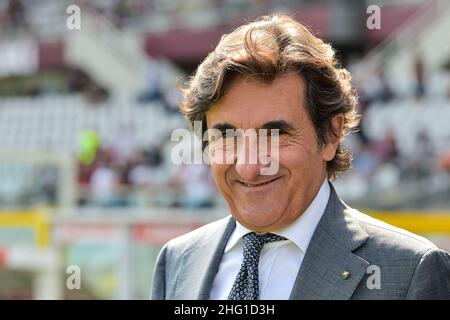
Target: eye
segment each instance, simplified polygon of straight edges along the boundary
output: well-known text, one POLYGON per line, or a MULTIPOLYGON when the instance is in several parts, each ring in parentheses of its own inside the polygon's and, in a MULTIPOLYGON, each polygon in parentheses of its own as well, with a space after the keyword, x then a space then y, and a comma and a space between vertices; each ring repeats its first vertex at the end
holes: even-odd
POLYGON ((279 129, 274 130, 274 129, 270 130, 269 131, 269 136, 279 136, 287 134, 287 132, 283 130, 279 129))
POLYGON ((221 135, 217 134, 219 133, 215 133, 211 135, 210 138, 210 142, 215 142, 221 138, 221 135))
POLYGON ((237 135, 235 131, 233 130, 228 129, 220 131, 222 132, 222 137, 228 140, 231 139, 233 139, 237 137, 237 135))

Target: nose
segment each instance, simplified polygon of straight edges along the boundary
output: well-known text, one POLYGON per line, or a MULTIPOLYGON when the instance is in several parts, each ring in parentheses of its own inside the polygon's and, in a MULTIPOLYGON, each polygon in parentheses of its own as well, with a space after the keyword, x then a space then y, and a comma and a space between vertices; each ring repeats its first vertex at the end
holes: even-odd
POLYGON ((254 181, 256 180, 259 175, 260 177, 261 170, 261 166, 258 164, 248 164, 245 163, 241 164, 237 164, 235 165, 236 171, 242 179, 249 182, 254 181))
POLYGON ((246 139, 246 143, 238 144, 236 161, 235 166, 236 171, 243 180, 251 182, 257 180, 257 177, 261 175, 261 170, 263 166, 260 161, 258 153, 258 146, 256 142, 251 139, 246 139))

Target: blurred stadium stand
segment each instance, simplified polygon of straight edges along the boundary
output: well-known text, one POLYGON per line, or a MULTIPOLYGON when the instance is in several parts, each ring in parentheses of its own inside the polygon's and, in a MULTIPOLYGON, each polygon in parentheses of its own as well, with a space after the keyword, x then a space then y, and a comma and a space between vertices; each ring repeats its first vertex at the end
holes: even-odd
POLYGON ((174 129, 188 127, 176 107, 180 97, 175 78, 185 79, 225 33, 243 22, 259 15, 274 12, 288 13, 333 44, 342 62, 352 73, 360 98, 358 107, 363 119, 359 130, 348 137, 347 144, 354 154, 354 168, 336 181, 339 194, 350 204, 396 225, 428 236, 443 248, 450 249, 450 61, 450 1, 390 0, 369 2, 381 6, 381 30, 369 30, 366 26, 368 1, 332 0, 313 1, 309 0, 214 0, 166 1, 160 0, 76 1, 0 0, 0 182, 0 298, 69 299, 144 299, 148 297, 154 261, 161 245, 171 238, 227 214, 226 206, 214 187, 208 168, 204 166, 176 166, 171 161, 172 144, 170 137, 174 129), (82 26, 80 30, 68 30, 66 7, 71 4, 80 5, 82 26), (71 265, 81 266, 82 289, 68 290, 66 268, 71 265))

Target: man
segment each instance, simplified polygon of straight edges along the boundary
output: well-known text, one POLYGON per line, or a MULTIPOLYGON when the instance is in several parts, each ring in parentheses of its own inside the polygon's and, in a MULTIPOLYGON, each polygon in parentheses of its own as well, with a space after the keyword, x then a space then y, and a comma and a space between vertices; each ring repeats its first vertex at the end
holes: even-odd
POLYGON ((286 16, 270 16, 240 27, 222 38, 216 49, 201 64, 184 91, 184 100, 180 108, 191 123, 202 121, 203 131, 215 129, 225 133, 218 144, 208 132, 210 153, 216 161, 216 152, 225 148, 229 141, 235 142, 234 136, 229 136, 226 130, 274 129, 278 132, 277 153, 267 152, 256 163, 249 160, 253 143, 233 145, 233 162, 212 161, 211 168, 215 182, 228 203, 232 216, 214 222, 166 243, 158 258, 153 281, 152 299, 450 299, 450 256, 425 239, 367 216, 349 207, 339 198, 330 182, 351 166, 351 155, 342 145, 343 136, 358 124, 358 118, 355 112, 356 96, 351 86, 349 73, 337 65, 332 48, 311 34, 305 27, 286 16), (263 170, 274 163, 278 166, 276 172, 268 175, 263 170))

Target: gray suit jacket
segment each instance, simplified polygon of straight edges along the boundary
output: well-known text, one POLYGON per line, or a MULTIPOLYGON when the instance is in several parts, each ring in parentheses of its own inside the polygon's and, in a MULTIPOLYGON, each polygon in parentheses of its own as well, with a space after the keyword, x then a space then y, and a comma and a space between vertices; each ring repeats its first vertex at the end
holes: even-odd
MULTIPOLYGON (((314 233, 306 253, 291 293, 290 299, 450 299, 450 255, 437 247, 426 239, 367 216, 345 205, 337 195, 330 183, 331 190, 330 198, 325 211, 314 233), (349 272, 348 276, 342 275, 345 271, 349 272)), ((208 299, 212 284, 219 267, 226 244, 235 226, 235 221, 231 216, 211 223, 180 237, 173 239, 164 246, 158 257, 154 274, 151 299, 208 299)))

